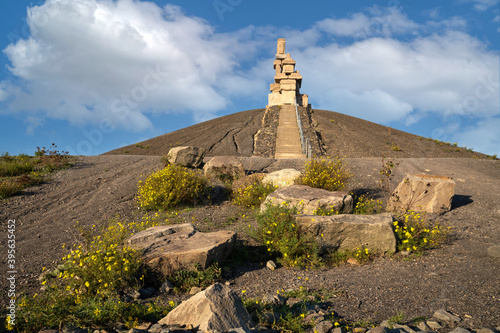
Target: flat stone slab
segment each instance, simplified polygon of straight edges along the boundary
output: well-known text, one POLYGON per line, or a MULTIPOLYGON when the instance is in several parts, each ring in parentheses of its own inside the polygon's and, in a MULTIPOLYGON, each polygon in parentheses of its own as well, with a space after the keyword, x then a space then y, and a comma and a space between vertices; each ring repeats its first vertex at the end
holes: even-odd
POLYGON ((319 244, 321 252, 330 252, 336 250, 353 250, 358 247, 365 246, 372 251, 387 253, 396 251, 396 238, 392 228, 393 219, 391 214, 387 213, 372 215, 360 215, 344 214, 328 216, 295 215, 295 219, 298 225, 302 227, 305 232, 310 234, 315 237, 319 244))
POLYGON ((167 276, 180 269, 192 269, 194 265, 198 264, 204 269, 216 262, 223 262, 229 255, 234 247, 236 239, 236 233, 229 231, 221 231, 209 233, 203 233, 196 231, 192 225, 188 224, 179 224, 181 225, 163 226, 154 227, 138 233, 129 238, 126 242, 132 247, 138 250, 142 251, 142 259, 148 266, 162 274, 163 276, 167 276))
POLYGON ((268 174, 263 178, 262 182, 265 184, 271 184, 276 187, 281 188, 290 186, 294 185, 302 173, 300 171, 293 169, 282 169, 268 174))
POLYGON ((329 210, 332 209, 342 213, 348 213, 352 211, 353 201, 352 197, 347 192, 337 191, 329 191, 302 185, 294 185, 279 189, 274 192, 269 194, 261 206, 261 211, 265 210, 268 204, 275 205, 281 205, 286 202, 291 207, 296 207, 301 214, 312 215, 319 209, 329 210))
POLYGON ((451 210, 452 199, 455 189, 455 183, 451 178, 443 176, 427 175, 407 175, 392 193, 388 203, 388 210, 393 211, 393 210, 404 211, 411 210, 419 212, 440 213, 451 210))

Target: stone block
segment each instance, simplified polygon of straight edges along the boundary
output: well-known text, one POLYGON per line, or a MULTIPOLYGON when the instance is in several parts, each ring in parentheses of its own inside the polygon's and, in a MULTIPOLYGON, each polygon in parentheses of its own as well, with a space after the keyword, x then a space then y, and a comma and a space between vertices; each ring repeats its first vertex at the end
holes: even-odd
POLYGON ((279 92, 280 90, 280 84, 278 83, 272 83, 270 86, 270 91, 273 92, 279 92))
POLYGON ((348 213, 352 211, 353 201, 352 197, 345 192, 338 191, 334 192, 310 187, 302 185, 293 185, 291 186, 279 189, 274 192, 269 194, 261 206, 261 211, 264 211, 268 205, 282 205, 285 201, 290 207, 295 207, 303 214, 313 215, 316 210, 320 209, 329 210, 333 208, 335 210, 344 213, 348 213))
POLYGON ((180 225, 152 227, 136 234, 126 240, 126 243, 135 249, 142 252, 141 258, 146 265, 166 277, 175 271, 181 269, 192 269, 195 264, 199 264, 202 268, 206 268, 215 262, 223 262, 229 255, 234 247, 236 239, 236 233, 229 231, 221 231, 209 233, 204 233, 198 232, 189 224, 180 224, 180 225))
POLYGON ((403 181, 396 188, 389 199, 388 210, 392 210, 402 211, 411 210, 419 212, 440 213, 451 210, 451 204, 455 189, 455 182, 449 177, 429 175, 407 175, 403 181))
POLYGON ((285 54, 286 44, 286 39, 282 38, 279 38, 277 42, 277 53, 280 54, 285 54))
POLYGON ((296 63, 296 61, 291 58, 287 58, 282 61, 283 65, 295 65, 296 63))
POLYGON ((293 169, 284 169, 267 174, 261 181, 265 184, 271 184, 276 187, 281 188, 290 186, 295 185, 296 182, 301 175, 300 171, 293 169))
POLYGON ((213 331, 217 330, 222 332, 237 328, 250 329, 254 324, 239 295, 228 287, 217 283, 198 293, 186 301, 182 302, 179 306, 174 309, 165 317, 158 322, 161 325, 175 325, 186 326, 190 325, 198 331, 213 331))
POLYGON ((297 89, 296 82, 295 80, 285 79, 287 80, 281 80, 280 83, 280 89, 283 90, 291 90, 295 91, 297 89))
POLYGON ((281 96, 282 105, 285 104, 295 104, 296 100, 296 91, 282 91, 281 96))
POLYGON ((364 246, 373 251, 384 253, 396 252, 396 239, 392 227, 393 220, 392 215, 388 213, 374 215, 358 215, 346 214, 327 216, 321 216, 299 215, 295 216, 296 223, 301 226, 305 232, 315 237, 319 244, 322 252, 329 252, 335 250, 352 250, 358 247, 364 246))
POLYGON ((239 159, 235 157, 231 156, 216 156, 207 162, 204 167, 204 172, 206 176, 211 177, 222 177, 226 178, 237 179, 245 175, 243 165, 239 159))
POLYGON ((174 164, 183 165, 181 166, 196 168, 200 166, 203 161, 205 154, 205 149, 191 146, 182 146, 178 147, 175 147, 170 150, 167 155, 167 160, 168 158, 169 163, 174 164))
POLYGON ((283 65, 283 73, 288 74, 289 74, 293 73, 295 69, 294 70, 295 66, 293 65, 283 65))

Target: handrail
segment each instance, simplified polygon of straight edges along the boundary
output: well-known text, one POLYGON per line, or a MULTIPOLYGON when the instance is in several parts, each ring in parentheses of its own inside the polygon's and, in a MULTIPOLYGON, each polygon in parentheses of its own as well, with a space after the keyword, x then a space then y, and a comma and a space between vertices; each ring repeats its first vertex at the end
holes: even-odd
POLYGON ((312 148, 308 137, 306 136, 304 137, 300 114, 299 115, 297 101, 295 98, 295 104, 294 102, 295 107, 297 122, 297 123, 299 130, 300 138, 301 142, 302 154, 306 155, 306 158, 311 158, 312 152, 312 148))

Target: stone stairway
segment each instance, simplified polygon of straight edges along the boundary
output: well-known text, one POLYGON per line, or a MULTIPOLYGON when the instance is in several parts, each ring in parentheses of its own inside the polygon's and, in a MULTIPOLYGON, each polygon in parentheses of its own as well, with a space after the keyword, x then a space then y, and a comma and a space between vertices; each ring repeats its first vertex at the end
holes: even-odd
POLYGON ((275 155, 275 159, 288 159, 307 158, 302 152, 299 130, 296 117, 295 109, 295 105, 283 105, 280 110, 279 117, 279 124, 277 128, 276 148, 275 155))

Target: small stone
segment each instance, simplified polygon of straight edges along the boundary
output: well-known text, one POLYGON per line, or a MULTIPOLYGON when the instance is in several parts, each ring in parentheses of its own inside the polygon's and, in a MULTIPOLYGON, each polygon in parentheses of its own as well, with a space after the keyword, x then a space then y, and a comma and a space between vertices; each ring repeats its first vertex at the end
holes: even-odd
POLYGON ((386 327, 386 328, 390 326, 389 321, 390 320, 385 320, 381 322, 380 326, 385 327, 386 327))
POLYGON ((277 269, 275 268, 277 267, 276 264, 273 262, 275 261, 269 260, 266 265, 267 268, 271 270, 277 269))
POLYGON ((430 331, 431 329, 426 323, 422 321, 423 322, 420 322, 417 326, 418 329, 422 331, 430 331))
POLYGON ((149 330, 152 324, 147 322, 145 323, 143 323, 137 326, 136 328, 142 330, 149 330))
POLYGON ((155 289, 151 287, 145 287, 147 288, 142 288, 139 290, 140 296, 142 299, 146 299, 154 295, 155 291, 155 289))
POLYGON ((226 280, 225 285, 228 286, 232 285, 232 282, 228 281, 227 282, 226 280))
POLYGON ((405 256, 405 257, 410 255, 411 253, 411 251, 402 251, 399 253, 403 256, 405 256))
MULTIPOLYGON (((496 333, 493 330, 485 327, 483 327, 477 330, 476 329, 476 333, 496 333)), ((497 330, 498 332, 498 327, 497 330)))
POLYGON ((356 266, 359 266, 359 262, 354 258, 349 258, 347 261, 348 264, 356 266))
POLYGON ((450 332, 448 333, 470 333, 470 331, 464 328, 458 327, 456 328, 450 332))
POLYGON ((194 295, 202 291, 202 288, 198 287, 192 287, 189 294, 192 295, 194 295))
POLYGON ((500 258, 500 244, 495 244, 497 245, 493 245, 489 247, 488 246, 487 252, 491 257, 500 258))
POLYGON ((434 314, 433 317, 439 320, 443 320, 449 322, 460 322, 461 320, 459 317, 452 314, 448 312, 443 309, 439 309, 441 310, 437 310, 434 314))
POLYGON ((159 324, 157 323, 153 325, 149 328, 149 332, 152 333, 160 333, 162 329, 162 326, 159 324))
POLYGON ((415 333, 415 330, 411 329, 410 327, 406 325, 394 324, 393 327, 394 328, 402 330, 408 333, 415 333))
POLYGON ((333 331, 332 333, 344 333, 344 329, 340 327, 336 327, 333 331))
POLYGON ((309 314, 304 318, 304 322, 313 322, 311 321, 317 322, 321 320, 323 320, 323 316, 315 312, 313 312, 309 314))
POLYGON ((133 328, 129 330, 128 333, 148 333, 148 331, 143 329, 133 328))
POLYGON ((376 327, 368 331, 368 333, 388 333, 389 331, 389 329, 385 326, 380 326, 376 327))
POLYGON ((286 302, 286 304, 290 307, 292 307, 297 304, 302 302, 302 300, 297 298, 289 298, 286 302))
POLYGON ((227 331, 226 333, 250 333, 251 331, 247 329, 240 327, 236 328, 234 328, 227 331))
POLYGON ((441 329, 442 327, 437 321, 429 320, 427 321, 426 322, 426 323, 431 329, 436 330, 441 329))
POLYGON ((168 294, 173 291, 174 287, 174 286, 171 282, 167 280, 160 286, 159 290, 161 293, 165 293, 168 294))
POLYGON ((328 321, 322 321, 315 326, 313 330, 318 333, 329 333, 330 331, 334 326, 334 324, 330 321, 326 320, 328 321))

